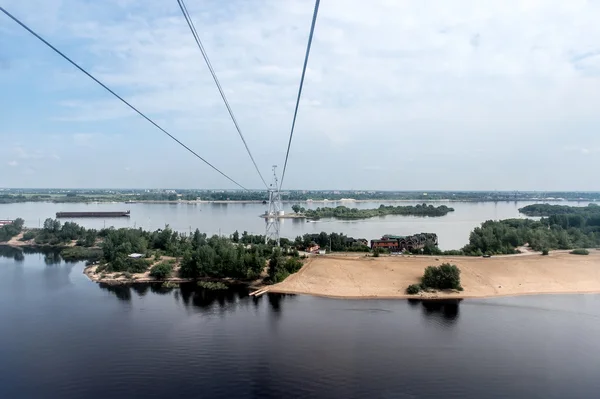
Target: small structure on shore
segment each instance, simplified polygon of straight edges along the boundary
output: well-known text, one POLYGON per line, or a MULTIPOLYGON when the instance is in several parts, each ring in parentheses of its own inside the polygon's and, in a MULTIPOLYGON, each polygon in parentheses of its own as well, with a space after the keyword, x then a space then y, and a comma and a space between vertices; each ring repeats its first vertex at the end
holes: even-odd
POLYGON ((320 251, 320 246, 314 242, 311 242, 310 246, 307 249, 306 247, 306 252, 311 253, 318 253, 319 249, 320 251))

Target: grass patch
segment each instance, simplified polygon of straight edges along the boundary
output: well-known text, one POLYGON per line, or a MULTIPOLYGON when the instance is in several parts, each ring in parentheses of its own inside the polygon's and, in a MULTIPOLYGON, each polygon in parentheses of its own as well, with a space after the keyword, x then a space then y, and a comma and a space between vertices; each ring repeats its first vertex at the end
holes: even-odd
POLYGON ((198 287, 200 287, 209 290, 225 290, 229 289, 227 285, 221 282, 202 281, 198 281, 197 283, 198 287))
POLYGON ((107 267, 107 271, 117 272, 143 273, 147 270, 151 263, 150 261, 142 258, 131 258, 117 257, 113 262, 109 263, 107 267))
POLYGON ((103 255, 103 251, 99 248, 75 247, 69 247, 71 248, 66 248, 61 251, 60 254, 63 259, 67 261, 77 261, 84 260, 93 261, 97 261, 101 259, 103 255))

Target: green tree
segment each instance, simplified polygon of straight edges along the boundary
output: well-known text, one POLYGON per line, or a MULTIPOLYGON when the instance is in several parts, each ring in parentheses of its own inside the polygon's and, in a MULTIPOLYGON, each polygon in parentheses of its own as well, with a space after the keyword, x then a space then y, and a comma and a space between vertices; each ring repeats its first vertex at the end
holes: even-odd
POLYGON ((162 280, 167 278, 171 276, 173 269, 173 267, 171 263, 166 262, 162 262, 152 267, 150 271, 150 276, 154 278, 162 280))
POLYGON ((425 270, 422 280, 422 286, 425 287, 437 289, 453 289, 462 290, 460 283, 460 269, 455 265, 445 263, 439 266, 428 266, 425 270))

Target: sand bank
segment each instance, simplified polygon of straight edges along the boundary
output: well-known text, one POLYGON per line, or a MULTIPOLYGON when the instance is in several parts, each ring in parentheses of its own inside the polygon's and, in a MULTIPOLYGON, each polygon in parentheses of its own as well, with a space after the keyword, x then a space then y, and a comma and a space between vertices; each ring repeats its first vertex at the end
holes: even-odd
POLYGON ((508 296, 539 294, 600 292, 600 250, 590 250, 590 256, 572 255, 566 252, 556 252, 544 257, 537 253, 524 256, 501 256, 489 258, 461 257, 457 256, 441 257, 381 257, 377 258, 360 256, 327 256, 311 258, 299 272, 289 277, 284 281, 268 288, 270 292, 307 294, 320 296, 354 298, 418 298, 419 295, 406 295, 405 290, 408 285, 420 282, 425 267, 448 262, 460 267, 463 292, 444 292, 421 294, 425 297, 454 298, 508 296))

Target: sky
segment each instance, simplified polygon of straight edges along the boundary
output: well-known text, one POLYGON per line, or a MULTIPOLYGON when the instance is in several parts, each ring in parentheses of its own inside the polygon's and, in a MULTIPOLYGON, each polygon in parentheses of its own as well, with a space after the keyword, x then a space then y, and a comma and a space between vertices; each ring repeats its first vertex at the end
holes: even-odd
MULTIPOLYGON (((469 1, 323 0, 320 8, 283 189, 460 190, 600 190, 600 111, 600 1, 528 0, 469 1)), ((235 185, 182 148, 0 12, 0 187, 127 188, 181 188, 234 189, 235 185)), ((265 188, 243 145, 175 0, 44 0, 0 0, 1 5, 188 146, 246 188, 265 188)), ((313 0, 186 0, 187 7, 256 162, 268 183, 272 180, 272 164, 282 171, 314 4, 313 0)))

